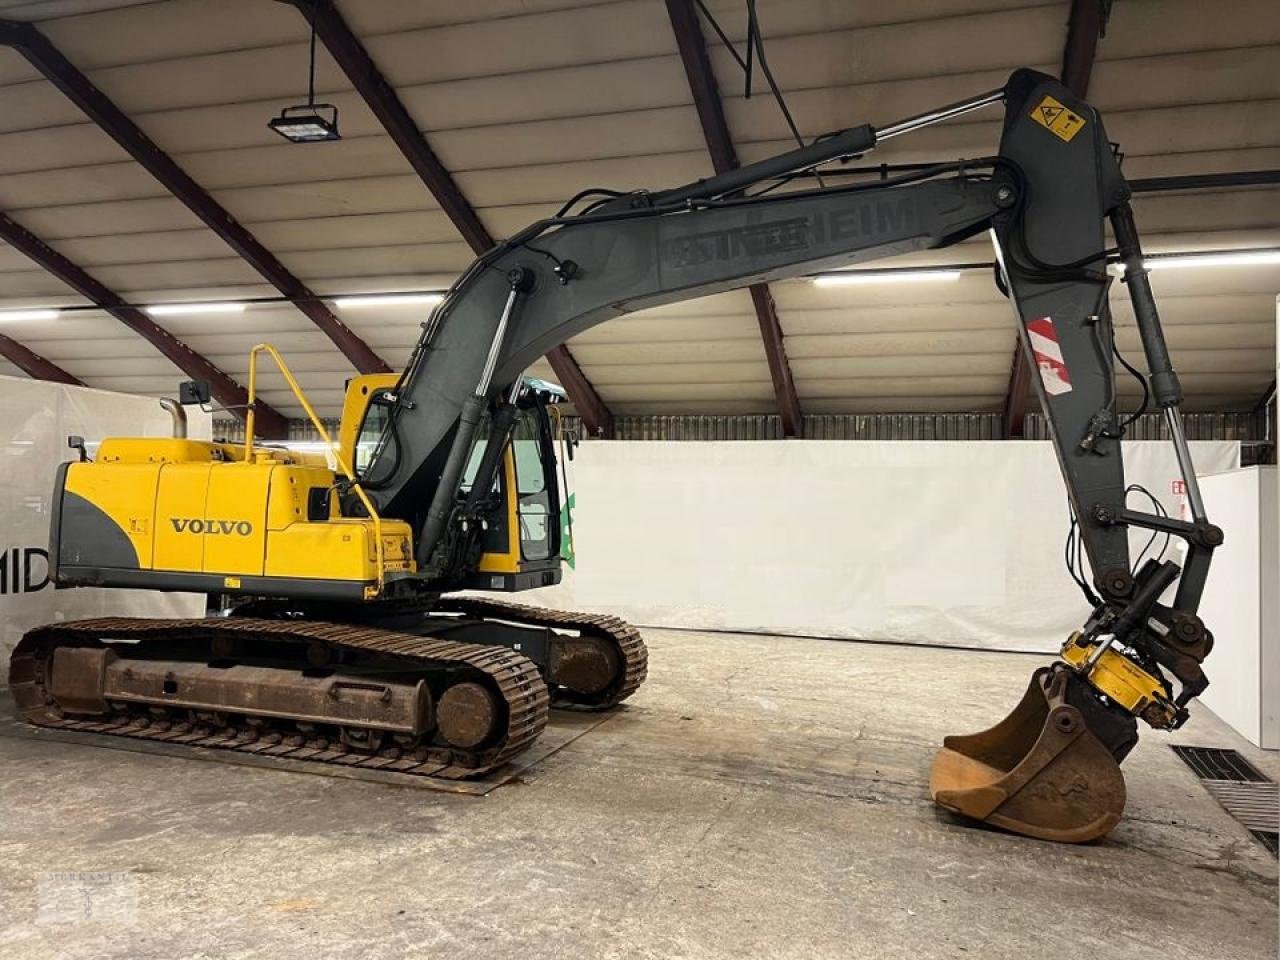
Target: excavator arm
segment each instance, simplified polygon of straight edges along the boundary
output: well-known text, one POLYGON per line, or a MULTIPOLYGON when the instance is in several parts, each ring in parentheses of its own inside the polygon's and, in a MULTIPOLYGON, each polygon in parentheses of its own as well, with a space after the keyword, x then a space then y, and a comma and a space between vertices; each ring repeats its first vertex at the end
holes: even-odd
POLYGON ((934 768, 933 793, 942 807, 1051 840, 1083 840, 1103 834, 1118 820, 1125 793, 1117 764, 1136 741, 1135 715, 1162 729, 1185 722, 1187 702, 1208 683, 1199 667, 1213 641, 1196 612, 1211 553, 1223 536, 1206 518, 1179 416, 1180 394, 1145 271, 1126 184, 1099 114, 1049 75, 1016 70, 1004 88, 884 128, 856 127, 763 162, 664 192, 613 193, 575 216, 566 211, 528 227, 476 260, 430 317, 397 389, 389 428, 363 479, 381 514, 410 522, 422 576, 446 576, 462 555, 456 540, 470 519, 458 486, 482 421, 490 417, 490 442, 509 424, 512 386, 540 355, 595 325, 638 310, 745 286, 951 244, 988 231, 995 248, 999 282, 1007 294, 1048 422, 1094 583, 1081 583, 1095 607, 1084 627, 1065 643, 1062 660, 1039 672, 1015 714, 982 735, 949 738, 934 768), (1193 512, 1189 523, 1128 508, 1116 400, 1106 225, 1110 221, 1143 343, 1154 401, 1165 414, 1193 512), (946 164, 895 178, 764 195, 752 194, 829 161, 864 154, 879 142, 1002 101, 1006 113, 998 156, 946 164), (1131 569, 1127 531, 1134 527, 1170 533, 1188 543, 1185 570, 1169 560, 1131 569), (1176 596, 1167 604, 1160 599, 1177 582, 1176 596))

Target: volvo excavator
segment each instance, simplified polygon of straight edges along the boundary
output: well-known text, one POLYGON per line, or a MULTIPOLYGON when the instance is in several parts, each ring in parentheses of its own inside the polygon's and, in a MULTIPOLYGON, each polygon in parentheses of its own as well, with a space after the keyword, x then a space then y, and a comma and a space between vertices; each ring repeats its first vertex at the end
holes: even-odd
POLYGON ((1047 840, 1081 842, 1105 835, 1120 819, 1126 795, 1119 764, 1137 741, 1137 719, 1159 730, 1178 728, 1207 681, 1201 669, 1213 637, 1196 614, 1211 555, 1223 535, 1206 517, 1178 410, 1183 396, 1164 341, 1119 160, 1098 112, 1050 76, 1020 68, 1001 89, 886 126, 849 128, 769 159, 670 190, 587 191, 479 257, 432 312, 401 374, 351 380, 331 463, 253 440, 256 360, 264 352, 288 369, 268 344, 254 348, 245 443, 118 437, 59 469, 49 557, 56 585, 208 592, 223 597, 224 615, 182 620, 104 619, 55 623, 29 631, 12 655, 10 682, 20 716, 30 724, 450 777, 473 777, 502 766, 536 740, 552 705, 605 710, 630 696, 646 677, 646 651, 638 632, 620 620, 474 598, 552 585, 560 579, 561 503, 555 449, 562 393, 523 374, 539 356, 595 325, 635 310, 990 235, 996 254, 996 282, 1008 298, 1052 436, 1092 576, 1092 612, 1053 662, 1037 671, 1015 712, 985 733, 947 738, 932 767, 931 790, 937 805, 964 817, 1047 840), (1108 300, 1112 257, 1123 269, 1148 367, 1143 387, 1164 412, 1190 504, 1190 521, 1144 513, 1127 507, 1108 300), (1005 110, 998 154, 869 180, 809 178, 821 165, 863 156, 880 142, 997 104, 1005 110), (1184 563, 1152 559, 1133 569, 1127 534, 1135 528, 1185 540, 1184 563))

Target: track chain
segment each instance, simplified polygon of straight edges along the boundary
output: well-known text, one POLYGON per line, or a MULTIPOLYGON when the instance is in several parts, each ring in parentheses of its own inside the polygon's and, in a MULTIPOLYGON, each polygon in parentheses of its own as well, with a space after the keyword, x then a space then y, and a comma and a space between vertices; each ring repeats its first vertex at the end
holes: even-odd
POLYGON ((533 744, 546 725, 550 696, 535 664, 523 656, 505 648, 410 635, 375 628, 309 621, 232 618, 159 620, 124 618, 104 618, 51 624, 28 631, 11 657, 10 685, 21 719, 36 726, 184 744, 449 779, 475 778, 497 768, 533 744), (489 748, 468 751, 445 745, 425 744, 405 753, 395 746, 374 754, 356 753, 342 744, 294 731, 263 733, 245 723, 214 729, 190 723, 156 724, 144 714, 106 720, 78 720, 65 716, 56 706, 46 687, 53 650, 64 644, 100 646, 104 640, 211 640, 217 636, 297 643, 321 642, 337 648, 376 654, 419 663, 425 668, 465 669, 499 695, 506 707, 506 734, 489 748))

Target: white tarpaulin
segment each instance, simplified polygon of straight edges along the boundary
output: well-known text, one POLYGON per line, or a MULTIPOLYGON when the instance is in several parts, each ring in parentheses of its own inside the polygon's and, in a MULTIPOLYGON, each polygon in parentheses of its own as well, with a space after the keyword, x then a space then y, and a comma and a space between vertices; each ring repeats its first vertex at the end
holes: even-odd
MULTIPOLYGON (((642 625, 809 635, 1050 652, 1082 622, 1089 608, 1064 569, 1063 547, 1068 521, 1065 490, 1050 442, 873 442, 869 441, 615 442, 582 443, 574 463, 576 568, 562 585, 532 595, 549 604, 617 614, 642 625)), ((1125 445, 1126 481, 1147 487, 1175 517, 1181 510, 1173 448, 1165 442, 1133 442, 1125 445)), ((1194 442, 1192 447, 1199 473, 1214 473, 1239 466, 1237 442, 1194 442)), ((1134 493, 1129 505, 1149 510, 1146 499, 1134 493)), ((1147 537, 1131 533, 1134 557, 1147 537)))
MULTIPOLYGON (((56 465, 77 455, 66 446, 69 434, 83 436, 91 454, 102 439, 111 436, 170 436, 172 420, 154 399, 20 378, 0 377, 0 538, 0 680, 7 679, 9 654, 24 632, 34 625, 65 619, 113 615, 169 617, 201 616, 206 606, 203 594, 168 594, 150 591, 88 589, 55 590, 47 581, 47 553, 50 505, 56 465)), ((194 438, 209 438, 212 417, 196 412, 190 414, 189 433, 194 438)))

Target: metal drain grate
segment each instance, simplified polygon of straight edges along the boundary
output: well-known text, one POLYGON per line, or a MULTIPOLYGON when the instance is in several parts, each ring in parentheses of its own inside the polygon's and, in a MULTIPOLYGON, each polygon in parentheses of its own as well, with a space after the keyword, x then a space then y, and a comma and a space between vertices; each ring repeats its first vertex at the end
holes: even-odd
POLYGON ((1196 774, 1219 804, 1249 831, 1275 855, 1280 847, 1280 787, 1235 750, 1172 745, 1172 749, 1196 774))
POLYGON ((1235 750, 1227 749, 1173 745, 1171 749, 1203 780, 1219 780, 1263 783, 1270 782, 1269 778, 1258 770, 1245 758, 1235 750))

